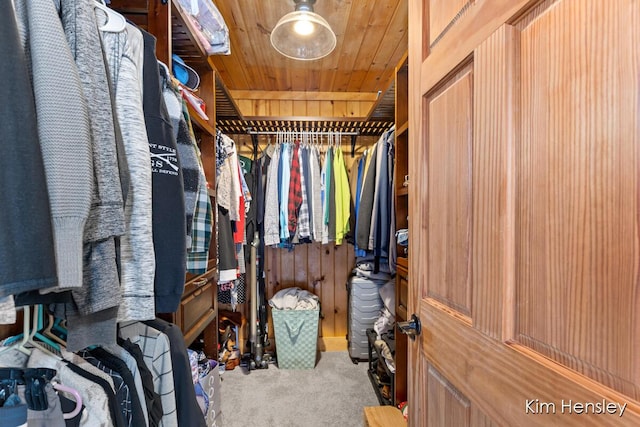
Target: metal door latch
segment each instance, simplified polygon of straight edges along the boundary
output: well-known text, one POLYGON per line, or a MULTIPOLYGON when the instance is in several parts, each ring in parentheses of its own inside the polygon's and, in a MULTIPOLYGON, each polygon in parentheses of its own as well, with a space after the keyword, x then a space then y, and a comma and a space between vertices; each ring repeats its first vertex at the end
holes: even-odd
POLYGON ((405 334, 409 336, 412 340, 415 340, 415 337, 421 333, 421 325, 419 317, 412 313, 411 320, 403 322, 398 322, 397 325, 400 331, 405 334))

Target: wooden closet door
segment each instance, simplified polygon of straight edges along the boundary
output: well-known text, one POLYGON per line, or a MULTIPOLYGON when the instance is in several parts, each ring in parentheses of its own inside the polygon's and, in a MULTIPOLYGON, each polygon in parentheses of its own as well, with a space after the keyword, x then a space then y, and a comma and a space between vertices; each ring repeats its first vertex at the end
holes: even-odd
POLYGON ((491 0, 409 1, 410 127, 410 227, 411 232, 410 311, 421 317, 422 333, 409 344, 409 401, 411 426, 640 425, 640 246, 638 221, 640 213, 640 0, 491 0))

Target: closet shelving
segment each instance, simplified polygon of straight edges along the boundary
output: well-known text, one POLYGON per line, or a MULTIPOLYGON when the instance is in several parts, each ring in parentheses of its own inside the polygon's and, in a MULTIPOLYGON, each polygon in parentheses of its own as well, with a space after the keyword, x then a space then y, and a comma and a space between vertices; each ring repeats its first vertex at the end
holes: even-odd
POLYGON ((360 136, 380 136, 394 124, 386 120, 376 120, 374 121, 366 120, 314 118, 309 117, 301 118, 291 117, 286 119, 274 117, 265 117, 257 118, 247 117, 241 120, 239 119, 218 119, 217 126, 223 132, 229 134, 240 134, 247 133, 248 130, 262 132, 275 132, 288 129, 307 130, 325 132, 356 132, 360 136))
MULTIPOLYGON (((395 182, 396 230, 408 228, 409 205, 408 207, 409 187, 405 183, 405 179, 408 175, 409 116, 408 111, 408 56, 406 52, 396 68, 395 79, 395 117, 396 123, 395 146, 395 182)), ((408 295, 409 275, 409 253, 404 246, 397 245, 396 300, 396 322, 402 322, 407 320, 408 295)), ((395 337, 396 341, 395 361, 396 365, 394 396, 396 404, 407 400, 407 336, 396 329, 395 337)))

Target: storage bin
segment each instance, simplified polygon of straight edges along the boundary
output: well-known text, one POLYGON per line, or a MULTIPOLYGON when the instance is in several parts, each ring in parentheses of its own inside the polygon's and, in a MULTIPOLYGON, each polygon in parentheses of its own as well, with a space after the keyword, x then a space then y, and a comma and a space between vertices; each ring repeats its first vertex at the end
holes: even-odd
POLYGON ((316 361, 319 313, 319 308, 309 310, 286 310, 272 309, 272 314, 276 344, 276 352, 278 367, 282 369, 314 369, 316 361))

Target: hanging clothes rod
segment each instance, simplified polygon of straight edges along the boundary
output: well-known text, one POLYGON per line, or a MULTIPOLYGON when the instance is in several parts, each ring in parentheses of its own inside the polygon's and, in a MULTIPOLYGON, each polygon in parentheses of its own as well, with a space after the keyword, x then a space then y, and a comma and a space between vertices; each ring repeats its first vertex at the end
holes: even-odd
POLYGON ((343 132, 339 131, 324 131, 302 130, 296 129, 277 131, 255 131, 247 128, 246 133, 252 135, 276 135, 286 133, 305 133, 317 135, 336 135, 338 134, 344 136, 358 136, 360 133, 356 131, 343 132))

